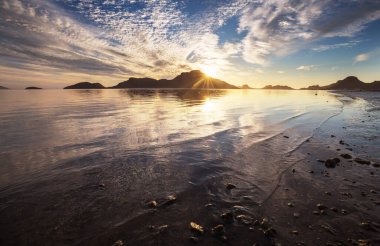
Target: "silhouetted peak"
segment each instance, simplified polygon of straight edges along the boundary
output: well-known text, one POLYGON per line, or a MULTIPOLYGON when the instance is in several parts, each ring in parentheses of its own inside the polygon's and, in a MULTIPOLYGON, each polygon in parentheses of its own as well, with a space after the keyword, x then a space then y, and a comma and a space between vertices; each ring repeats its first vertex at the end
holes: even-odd
POLYGON ((342 80, 341 81, 353 83, 358 82, 363 83, 363 82, 359 80, 356 76, 349 76, 344 79, 342 80))
POLYGON ((69 86, 68 86, 63 89, 101 89, 105 88, 102 84, 98 83, 83 82, 79 82, 79 83, 69 86))
POLYGON ((194 70, 187 72, 183 72, 174 79, 179 78, 195 78, 204 77, 205 75, 202 71, 198 70, 194 70))

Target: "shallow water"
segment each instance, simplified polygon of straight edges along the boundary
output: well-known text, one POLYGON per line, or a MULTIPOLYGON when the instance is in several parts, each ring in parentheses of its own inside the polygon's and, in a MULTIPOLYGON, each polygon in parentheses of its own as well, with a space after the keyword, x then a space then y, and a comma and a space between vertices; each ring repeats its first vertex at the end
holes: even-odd
MULTIPOLYGON (((258 90, 219 90, 215 91, 183 90, 41 90, 37 91, 0 91, 0 212, 4 220, 0 224, 7 236, 5 242, 15 236, 22 243, 42 241, 51 245, 54 240, 66 243, 86 243, 96 238, 107 242, 118 239, 123 230, 129 230, 128 241, 134 243, 157 244, 157 239, 147 238, 145 231, 149 223, 160 224, 164 218, 157 215, 153 218, 151 209, 146 209, 146 202, 151 200, 164 201, 166 196, 174 194, 187 205, 175 207, 164 217, 180 228, 181 222, 176 219, 202 218, 204 212, 197 208, 208 202, 218 204, 220 209, 237 204, 249 196, 252 206, 265 202, 278 184, 279 175, 304 157, 293 153, 329 120, 341 114, 346 101, 342 100, 342 96, 327 92, 302 91, 258 90), (230 181, 240 188, 232 195, 223 186, 230 181), (5 225, 10 221, 21 219, 10 226, 5 225), (30 227, 39 222, 34 231, 30 227)), ((376 96, 371 100, 348 99, 374 113, 378 109, 376 96)), ((374 127, 363 127, 360 132, 373 136, 374 127)), ((173 245, 181 240, 177 234, 184 234, 181 228, 172 239, 173 245)), ((212 224, 212 218, 203 223, 212 224)), ((330 128, 342 128, 334 124, 330 128)), ((377 134, 374 142, 379 141, 377 134)), ((369 147, 370 152, 377 152, 369 147)))
POLYGON ((288 141, 287 148, 292 149, 301 141, 309 136, 315 128, 328 117, 339 112, 341 104, 332 96, 325 92, 315 97, 313 92, 293 91, 262 91, 258 90, 242 91, 209 91, 133 90, 97 90, 75 91, 48 90, 44 91, 2 91, 0 97, 0 134, 1 184, 29 174, 57 167, 64 162, 101 151, 105 152, 115 158, 147 152, 157 162, 170 162, 174 151, 184 165, 202 165, 202 162, 223 158, 239 152, 250 145, 281 133, 292 128, 301 127, 303 132, 298 132, 299 136, 288 141))

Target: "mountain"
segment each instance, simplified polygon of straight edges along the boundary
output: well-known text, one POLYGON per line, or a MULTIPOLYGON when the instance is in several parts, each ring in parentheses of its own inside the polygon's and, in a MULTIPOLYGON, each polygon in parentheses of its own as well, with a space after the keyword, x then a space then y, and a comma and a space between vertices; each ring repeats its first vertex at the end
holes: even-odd
POLYGON ((253 88, 246 84, 243 85, 238 88, 243 89, 253 89, 253 88))
POLYGON ((380 90, 380 81, 375 81, 371 83, 367 83, 360 81, 357 77, 353 76, 349 76, 345 78, 345 79, 337 81, 338 82, 325 86, 313 85, 305 88, 301 88, 301 90, 319 90, 317 89, 324 90, 380 90))
POLYGON ((0 86, 0 89, 9 89, 9 88, 2 86, 0 86))
POLYGON ((82 82, 79 83, 65 87, 63 88, 66 89, 103 89, 105 88, 102 84, 98 83, 82 82))
POLYGON ((294 89, 288 86, 280 85, 271 86, 273 85, 268 85, 262 88, 263 89, 273 89, 288 90, 292 90, 294 89))
POLYGON ((357 77, 353 76, 349 76, 342 80, 340 80, 335 83, 325 86, 320 87, 320 89, 327 90, 380 90, 380 81, 375 81, 371 83, 365 83, 359 80, 357 77))
POLYGON ((166 79, 162 79, 158 80, 150 78, 131 78, 126 81, 120 83, 112 88, 174 88, 213 89, 237 89, 239 88, 221 80, 209 77, 199 70, 195 70, 188 72, 184 72, 179 75, 173 79, 170 80, 166 79))
POLYGON ((29 90, 35 90, 38 89, 36 90, 41 89, 43 88, 35 87, 27 87, 24 89, 29 90))

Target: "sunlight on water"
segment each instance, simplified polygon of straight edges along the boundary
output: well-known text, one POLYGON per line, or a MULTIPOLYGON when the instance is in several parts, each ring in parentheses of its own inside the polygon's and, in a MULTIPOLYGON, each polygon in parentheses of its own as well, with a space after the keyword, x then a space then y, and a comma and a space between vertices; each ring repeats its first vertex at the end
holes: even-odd
POLYGON ((310 130, 305 130, 305 136, 326 117, 338 110, 340 104, 333 96, 326 92, 316 96, 312 92, 306 91, 225 90, 76 90, 71 91, 55 90, 46 90, 42 91, 13 91, 1 92, 0 103, 0 136, 0 152, 2 176, 9 178, 16 175, 42 169, 46 166, 53 166, 67 160, 102 150, 117 155, 123 153, 136 153, 148 147, 160 147, 157 158, 163 159, 168 158, 164 149, 176 145, 177 150, 185 156, 195 154, 190 151, 186 152, 185 145, 181 144, 193 140, 203 144, 197 151, 206 152, 214 151, 218 156, 225 156, 249 145, 302 123, 308 122, 310 130))

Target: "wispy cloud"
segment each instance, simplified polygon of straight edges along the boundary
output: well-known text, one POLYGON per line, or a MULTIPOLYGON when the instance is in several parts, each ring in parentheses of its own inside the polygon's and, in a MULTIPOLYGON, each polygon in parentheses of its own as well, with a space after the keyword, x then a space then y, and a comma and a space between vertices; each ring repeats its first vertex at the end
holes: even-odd
POLYGON ((380 56, 380 48, 376 48, 378 49, 375 49, 371 51, 366 53, 362 53, 355 56, 354 59, 354 63, 357 63, 364 62, 375 57, 376 57, 380 56))
MULTIPOLYGON (((329 37, 350 37, 363 29, 367 23, 380 18, 380 4, 375 1, 366 0, 360 1, 330 1, 326 0, 296 1, 268 0, 259 5, 253 5, 245 11, 240 20, 240 30, 246 30, 248 33, 242 42, 244 44, 243 49, 243 57, 247 62, 267 65, 272 56, 282 56, 303 49, 317 40, 329 37)), ((318 49, 323 50, 335 47, 324 46, 318 49)))
POLYGON ((297 66, 296 70, 309 71, 313 70, 316 66, 314 65, 302 65, 298 67, 297 66))
POLYGON ((360 43, 361 42, 357 40, 354 40, 350 41, 342 43, 331 44, 325 45, 320 45, 311 49, 314 51, 321 52, 334 49, 343 48, 351 48, 360 43))

